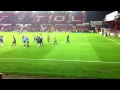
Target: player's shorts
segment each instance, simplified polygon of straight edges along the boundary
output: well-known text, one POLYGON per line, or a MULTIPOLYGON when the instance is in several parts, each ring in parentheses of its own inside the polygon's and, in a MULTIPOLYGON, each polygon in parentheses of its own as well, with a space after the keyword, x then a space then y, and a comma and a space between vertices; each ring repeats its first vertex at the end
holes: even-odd
POLYGON ((56 42, 58 41, 53 41, 56 42))
POLYGON ((1 40, 1 43, 3 43, 3 40, 1 40))
POLYGON ((37 43, 41 43, 38 41, 37 39, 37 43))
POLYGON ((38 43, 41 43, 41 41, 38 41, 38 43))
POLYGON ((25 43, 25 41, 22 42, 25 43))
POLYGON ((38 42, 42 43, 42 39, 38 42))
POLYGON ((13 41, 13 43, 16 43, 16 41, 13 41))
POLYGON ((48 38, 47 40, 49 41, 51 39, 48 38))

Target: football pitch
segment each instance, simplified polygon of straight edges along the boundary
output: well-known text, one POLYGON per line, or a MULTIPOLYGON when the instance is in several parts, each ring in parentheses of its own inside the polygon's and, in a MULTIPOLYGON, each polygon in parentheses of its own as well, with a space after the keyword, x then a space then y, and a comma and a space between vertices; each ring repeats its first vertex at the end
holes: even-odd
POLYGON ((24 46, 22 40, 22 35, 17 32, 0 32, 0 35, 4 35, 5 40, 4 43, 4 47, 0 46, 0 73, 8 74, 25 75, 36 76, 55 77, 59 77, 80 78, 94 78, 107 79, 111 78, 120 79, 120 38, 113 37, 111 36, 106 37, 99 35, 101 34, 93 33, 72 33, 58 32, 54 33, 36 32, 25 32, 23 33, 24 35, 29 37, 30 41, 30 47, 26 48, 24 46), (43 38, 43 43, 44 45, 38 48, 36 42, 33 42, 34 38, 33 35, 39 35, 42 34, 43 38), (16 38, 17 46, 12 48, 13 34, 16 38), (53 45, 54 39, 55 35, 57 39, 58 45, 53 45), (69 33, 70 39, 70 43, 66 43, 66 38, 69 33), (47 43, 47 37, 48 33, 50 36, 50 43, 47 43))

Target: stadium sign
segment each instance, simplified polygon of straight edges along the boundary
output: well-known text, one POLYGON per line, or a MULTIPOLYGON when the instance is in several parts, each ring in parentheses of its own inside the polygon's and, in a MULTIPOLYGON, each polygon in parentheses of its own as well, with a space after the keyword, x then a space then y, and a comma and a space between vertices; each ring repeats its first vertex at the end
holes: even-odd
POLYGON ((90 21, 90 26, 92 27, 96 27, 98 25, 103 25, 103 22, 101 21, 90 21))
POLYGON ((18 11, 14 12, 11 12, 7 13, 9 12, 4 12, 0 13, 0 24, 12 24, 14 26, 16 24, 81 24, 85 23, 86 18, 86 14, 84 12, 80 11, 75 11, 75 12, 73 11, 72 13, 56 12, 52 13, 44 12, 40 13, 42 12, 37 12, 33 11, 33 13, 31 12, 25 12, 18 11))

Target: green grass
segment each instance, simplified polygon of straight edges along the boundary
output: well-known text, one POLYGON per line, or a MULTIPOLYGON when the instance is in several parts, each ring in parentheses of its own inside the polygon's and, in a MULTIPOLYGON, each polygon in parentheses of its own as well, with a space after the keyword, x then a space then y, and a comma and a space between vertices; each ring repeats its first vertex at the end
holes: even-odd
POLYGON ((120 42, 120 38, 117 38, 110 36, 107 37, 113 40, 111 40, 107 39, 107 38, 95 33, 69 33, 70 36, 70 42, 72 43, 66 43, 66 37, 68 33, 49 33, 51 39, 50 38, 51 43, 47 44, 47 35, 48 33, 43 33, 33 32, 35 33, 30 32, 26 32, 23 34, 29 36, 30 40, 30 48, 24 48, 23 44, 21 39, 22 35, 17 33, 18 32, 0 32, 0 35, 4 35, 5 39, 4 46, 0 46, 0 73, 11 74, 29 75, 44 76, 62 77, 81 78, 109 78, 119 78, 120 80, 120 72, 119 67, 120 69, 120 63, 103 63, 106 62, 120 62, 120 44, 119 44, 115 42, 120 42), (35 42, 33 42, 33 35, 38 35, 42 33, 44 46, 38 48, 35 42), (12 34, 13 36, 14 34, 17 39, 17 46, 13 48, 12 47, 12 34), (53 45, 53 39, 55 35, 57 37, 58 45, 56 46, 53 45), (85 61, 99 61, 97 62, 83 62, 85 61), (51 59, 49 60, 39 60, 41 59, 51 59), (19 58, 26 58, 26 60, 24 59, 16 59, 19 58), (9 59, 4 59, 6 58, 11 58, 9 59), (76 61, 76 60, 80 60, 81 61, 76 61))

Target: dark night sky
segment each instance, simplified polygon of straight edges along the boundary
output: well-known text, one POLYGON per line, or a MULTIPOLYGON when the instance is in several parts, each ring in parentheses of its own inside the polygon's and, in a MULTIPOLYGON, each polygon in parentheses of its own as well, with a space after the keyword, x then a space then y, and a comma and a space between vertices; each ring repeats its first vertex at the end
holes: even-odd
POLYGON ((86 11, 86 16, 87 22, 92 21, 101 21, 106 17, 104 16, 110 13, 115 12, 113 11, 86 11))

